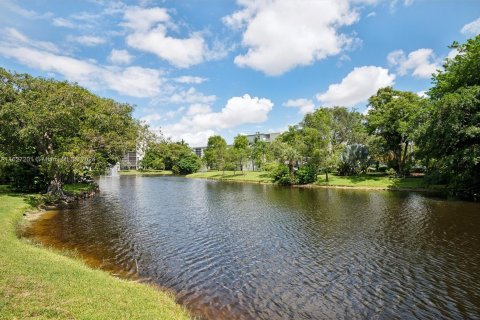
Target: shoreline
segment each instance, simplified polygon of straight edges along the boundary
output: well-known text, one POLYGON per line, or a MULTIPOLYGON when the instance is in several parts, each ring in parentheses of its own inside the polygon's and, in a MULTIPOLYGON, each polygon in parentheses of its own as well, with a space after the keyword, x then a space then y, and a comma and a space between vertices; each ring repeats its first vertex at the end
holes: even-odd
MULTIPOLYGON (((0 290, 6 294, 7 301, 2 308, 2 312, 8 318, 26 318, 34 314, 40 317, 55 314, 55 318, 81 318, 104 317, 122 318, 127 314, 129 318, 190 319, 192 316, 185 306, 178 304, 173 293, 165 288, 137 279, 130 279, 103 269, 89 265, 86 260, 67 249, 63 252, 59 247, 47 246, 38 239, 27 237, 24 231, 30 225, 64 204, 43 208, 35 207, 28 203, 28 195, 6 192, 0 193, 0 221, 3 227, 0 233, 0 242, 4 248, 0 256, 0 261, 5 259, 0 265, 0 272, 3 276, 0 280, 0 290), (24 285, 20 279, 29 279, 24 285)), ((91 193, 89 197, 78 197, 76 201, 92 197, 91 193)))
MULTIPOLYGON (((299 188, 312 189, 341 189, 352 190, 391 191, 403 191, 429 193, 444 194, 446 190, 442 189, 427 188, 389 187, 361 186, 330 185, 324 185, 312 183, 313 184, 298 185, 300 184, 288 186, 287 187, 299 188)), ((184 178, 193 179, 198 179, 207 180, 228 182, 243 183, 253 184, 274 185, 278 185, 273 182, 263 181, 224 178, 206 177, 188 176, 188 175, 184 178)))

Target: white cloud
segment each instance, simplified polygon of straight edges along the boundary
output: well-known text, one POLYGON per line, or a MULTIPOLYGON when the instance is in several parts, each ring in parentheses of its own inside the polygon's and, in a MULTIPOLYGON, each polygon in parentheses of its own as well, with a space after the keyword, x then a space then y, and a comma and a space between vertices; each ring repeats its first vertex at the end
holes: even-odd
POLYGON ((27 45, 38 49, 45 50, 51 52, 58 52, 60 51, 56 45, 50 42, 42 41, 37 41, 30 39, 25 35, 13 28, 8 27, 3 29, 3 37, 6 42, 12 44, 19 43, 23 45, 27 45))
POLYGON ((58 17, 53 19, 52 23, 54 26, 68 28, 76 28, 76 26, 74 23, 67 19, 60 17, 58 17))
POLYGON ((248 49, 245 54, 237 56, 234 61, 239 66, 252 68, 263 72, 268 75, 279 75, 298 66, 307 65, 330 56, 336 55, 353 42, 352 38, 343 34, 339 33, 338 29, 344 26, 350 25, 358 21, 359 17, 356 11, 351 8, 349 1, 345 0, 331 1, 305 1, 275 0, 267 1, 239 0, 239 5, 243 8, 223 18, 224 23, 233 28, 243 30, 242 44, 248 49))
POLYGON ((142 121, 146 124, 150 125, 153 123, 157 122, 162 119, 162 117, 161 115, 157 113, 153 113, 142 117, 139 119, 142 121))
POLYGON ((410 52, 407 56, 403 50, 399 50, 393 51, 388 54, 387 59, 390 65, 397 67, 397 71, 399 75, 405 75, 411 71, 413 76, 421 78, 430 78, 436 71, 439 67, 439 62, 434 53, 432 49, 423 48, 415 51, 410 52))
POLYGON ((427 98, 428 97, 427 92, 426 90, 422 90, 424 91, 420 91, 416 93, 419 97, 423 98, 427 98))
POLYGON ((133 67, 123 68, 99 65, 94 62, 87 60, 82 60, 52 52, 47 50, 49 46, 42 42, 31 40, 19 33, 12 32, 2 34, 3 39, 0 39, 0 55, 6 57, 14 59, 20 63, 29 67, 47 72, 51 72, 62 75, 66 79, 97 91, 103 89, 108 89, 113 90, 124 96, 143 97, 150 97, 158 95, 163 82, 160 70, 138 67, 133 67))
POLYGON ((373 11, 366 15, 367 18, 374 17, 377 15, 375 11, 373 11))
POLYGON ((197 103, 206 104, 210 104, 216 100, 216 95, 210 95, 206 96, 201 92, 197 91, 195 88, 191 87, 191 88, 177 92, 172 95, 168 98, 168 102, 178 104, 193 104, 197 103))
POLYGON ((70 41, 79 43, 83 45, 91 47, 100 45, 106 43, 106 39, 101 37, 96 36, 92 36, 85 35, 81 36, 77 36, 73 37, 73 36, 68 37, 69 42, 70 41))
POLYGON ((167 35, 168 29, 177 29, 178 27, 174 25, 166 9, 157 7, 151 8, 130 7, 125 10, 123 25, 128 28, 130 33, 126 36, 126 41, 129 46, 136 49, 154 54, 179 68, 186 68, 210 59, 217 59, 223 57, 225 53, 219 55, 214 52, 219 50, 209 50, 207 45, 202 35, 198 32, 191 32, 188 37, 182 38, 177 38, 167 35))
POLYGON ((450 59, 454 59, 459 53, 459 51, 458 50, 454 48, 455 49, 451 49, 447 55, 446 59, 447 58, 450 59))
POLYGON ((200 84, 206 81, 208 79, 204 78, 195 76, 182 76, 174 79, 174 81, 179 83, 186 84, 200 84))
POLYGON ((294 107, 299 109, 299 113, 304 115, 306 114, 314 111, 315 106, 312 100, 308 99, 300 98, 302 99, 288 100, 285 104, 284 102, 284 106, 289 107, 294 107))
POLYGON ((198 114, 201 114, 210 113, 212 110, 210 106, 205 104, 195 103, 197 104, 192 104, 189 108, 187 112, 187 115, 190 116, 198 114))
POLYGON ((142 67, 132 66, 124 69, 110 68, 102 71, 102 77, 106 84, 110 89, 114 90, 123 95, 138 97, 153 97, 160 93, 160 88, 163 83, 161 76, 161 72, 155 69, 144 68, 142 67))
POLYGON ((159 23, 164 23, 170 21, 170 17, 166 9, 157 7, 151 8, 130 7, 126 10, 124 14, 124 18, 125 22, 122 24, 125 26, 136 31, 148 31, 153 26, 159 23))
POLYGON ((119 65, 122 64, 130 64, 133 59, 133 56, 129 54, 127 50, 120 50, 112 49, 108 59, 111 63, 119 65))
POLYGON ((53 14, 50 12, 43 13, 41 14, 33 10, 26 9, 15 3, 9 0, 3 0, 1 1, 0 2, 0 7, 1 5, 3 11, 3 9, 8 9, 9 11, 28 19, 45 19, 50 18, 53 14))
POLYGON ((380 67, 372 66, 355 67, 340 83, 330 85, 327 91, 316 96, 318 100, 326 106, 342 106, 351 107, 363 102, 367 101, 369 97, 376 93, 381 88, 394 85, 395 75, 389 74, 388 70, 380 67))
POLYGON ((175 139, 183 139, 192 145, 205 145, 208 137, 216 132, 216 130, 233 128, 243 124, 254 123, 260 123, 266 121, 268 117, 268 113, 272 110, 273 104, 269 99, 254 97, 246 94, 241 97, 233 97, 228 100, 226 105, 218 112, 213 112, 197 113, 186 115, 177 123, 162 127, 165 134, 175 139))
POLYGON ((462 27, 461 32, 462 34, 467 35, 475 36, 479 34, 480 34, 480 18, 477 19, 467 24, 462 27))

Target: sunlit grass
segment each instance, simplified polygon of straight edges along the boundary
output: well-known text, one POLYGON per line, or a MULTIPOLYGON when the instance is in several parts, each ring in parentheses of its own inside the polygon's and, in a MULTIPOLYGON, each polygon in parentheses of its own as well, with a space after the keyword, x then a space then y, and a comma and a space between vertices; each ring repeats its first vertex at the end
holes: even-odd
POLYGON ((170 170, 123 170, 118 172, 121 175, 171 175, 174 173, 170 170))
POLYGON ((423 178, 414 177, 400 178, 392 178, 385 175, 371 174, 367 174, 351 176, 338 176, 333 174, 329 174, 329 181, 327 182, 324 174, 318 176, 317 185, 328 186, 362 187, 379 188, 391 188, 412 189, 425 188, 426 186, 423 178))
POLYGON ((199 172, 191 174, 186 176, 188 178, 199 178, 220 180, 233 181, 253 182, 260 183, 272 183, 272 179, 269 176, 267 172, 247 171, 242 172, 240 171, 209 171, 207 172, 199 172))
POLYGON ((64 256, 53 250, 32 245, 16 236, 16 228, 22 220, 22 214, 27 210, 32 209, 25 201, 23 196, 9 193, 6 187, 0 185, 0 319, 116 319, 188 319, 189 315, 183 308, 175 303, 173 297, 150 286, 116 278, 103 271, 89 268, 81 261, 64 256))

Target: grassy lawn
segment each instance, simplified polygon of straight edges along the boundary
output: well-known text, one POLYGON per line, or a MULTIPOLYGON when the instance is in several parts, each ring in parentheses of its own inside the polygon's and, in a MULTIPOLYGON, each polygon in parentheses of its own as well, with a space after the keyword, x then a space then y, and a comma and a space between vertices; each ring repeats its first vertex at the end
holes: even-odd
POLYGON ((424 184, 423 178, 389 178, 388 176, 376 174, 361 175, 355 176, 338 176, 333 174, 329 174, 329 183, 326 182, 324 174, 318 176, 317 185, 328 186, 336 186, 359 187, 382 188, 389 188, 416 189, 427 188, 424 184))
POLYGON ((94 190, 95 189, 95 185, 84 183, 76 183, 74 184, 66 184, 63 186, 63 190, 68 194, 73 195, 78 195, 84 192, 89 192, 94 190))
POLYGON ((123 170, 118 173, 121 175, 171 175, 174 173, 170 170, 147 170, 143 171, 139 170, 123 170))
POLYGON ((16 236, 16 227, 22 220, 22 213, 32 208, 27 205, 23 196, 9 193, 6 187, 0 185, 0 319, 25 319, 29 318, 42 319, 188 319, 189 315, 182 307, 175 303, 172 296, 151 286, 116 278, 103 271, 89 268, 81 261, 64 256, 52 250, 35 246, 16 236))
POLYGON ((244 171, 243 175, 240 171, 232 172, 234 171, 225 171, 225 174, 221 171, 210 171, 208 172, 199 172, 191 174, 186 176, 188 178, 197 178, 210 179, 221 180, 246 182, 267 183, 273 183, 267 172, 244 171))

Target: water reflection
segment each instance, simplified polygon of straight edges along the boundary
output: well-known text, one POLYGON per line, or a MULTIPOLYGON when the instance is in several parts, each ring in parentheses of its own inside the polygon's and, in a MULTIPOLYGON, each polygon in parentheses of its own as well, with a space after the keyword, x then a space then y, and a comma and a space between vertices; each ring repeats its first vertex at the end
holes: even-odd
POLYGON ((38 221, 30 231, 40 240, 64 248, 76 248, 93 263, 127 276, 136 275, 175 291, 179 301, 198 314, 211 319, 267 319, 392 318, 480 318, 480 209, 479 204, 430 198, 414 193, 349 190, 285 188, 265 185, 229 183, 168 177, 122 177, 101 180, 101 195, 38 221))

